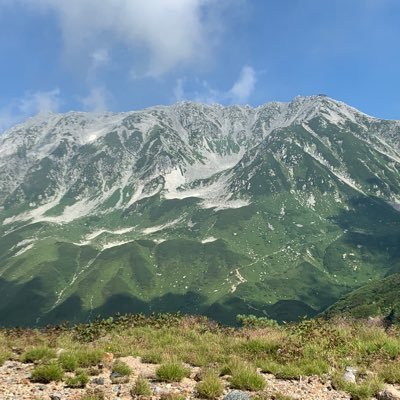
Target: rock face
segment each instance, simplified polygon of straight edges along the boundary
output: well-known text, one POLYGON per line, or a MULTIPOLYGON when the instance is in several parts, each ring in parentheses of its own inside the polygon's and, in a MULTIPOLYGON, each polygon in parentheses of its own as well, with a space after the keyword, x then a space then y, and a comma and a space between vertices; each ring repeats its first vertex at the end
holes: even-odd
POLYGON ((185 103, 126 113, 97 115, 81 113, 54 114, 34 118, 0 136, 0 291, 4 295, 0 307, 0 320, 3 325, 32 325, 67 320, 82 321, 96 315, 108 315, 118 312, 180 311, 206 315, 231 324, 238 313, 256 313, 287 321, 316 314, 353 288, 385 276, 400 265, 397 243, 400 195, 400 123, 372 118, 342 103, 323 96, 298 97, 289 103, 270 103, 256 108, 185 103))

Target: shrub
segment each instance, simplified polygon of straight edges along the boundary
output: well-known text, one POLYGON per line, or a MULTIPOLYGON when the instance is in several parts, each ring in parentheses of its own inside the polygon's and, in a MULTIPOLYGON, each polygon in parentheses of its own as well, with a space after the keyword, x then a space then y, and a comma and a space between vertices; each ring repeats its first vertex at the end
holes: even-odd
POLYGON ((208 372, 204 375, 203 380, 196 385, 196 390, 200 397, 208 399, 215 399, 223 394, 224 386, 222 382, 216 374, 212 372, 208 372))
POLYGON ((120 376, 128 376, 132 373, 132 369, 124 362, 119 360, 117 361, 115 361, 112 367, 112 371, 120 376))
POLYGON ((79 367, 86 368, 95 366, 101 363, 103 356, 104 352, 97 350, 88 350, 84 349, 86 350, 81 350, 74 352, 74 353, 77 358, 78 363, 79 367))
POLYGON ((51 349, 47 347, 39 347, 29 350, 22 355, 22 362, 29 363, 56 358, 56 353, 54 349, 51 349))
POLYGON ((400 384, 400 364, 398 363, 390 363, 385 366, 380 370, 378 375, 381 379, 387 383, 392 384, 400 384))
POLYGON ((62 367, 65 371, 72 372, 76 370, 77 369, 79 364, 77 356, 74 353, 70 352, 63 352, 59 357, 59 362, 62 367))
POLYGON ((244 366, 239 367, 232 371, 231 386, 236 389, 255 391, 264 389, 266 385, 265 379, 252 368, 246 365, 242 365, 244 366))
POLYGON ((9 353, 7 351, 3 350, 0 349, 0 365, 1 367, 8 358, 9 356, 9 353))
POLYGON ((359 383, 354 383, 345 381, 342 376, 338 375, 333 377, 332 383, 335 389, 343 390, 351 395, 351 400, 367 400, 373 397, 382 389, 383 385, 382 381, 376 378, 373 378, 370 380, 359 383))
POLYGON ((135 383, 130 392, 132 396, 147 396, 147 397, 152 395, 152 392, 149 384, 147 380, 141 377, 138 377, 135 383))
POLYGON ((156 375, 158 380, 168 382, 178 382, 189 375, 189 370, 182 365, 183 364, 177 363, 172 362, 170 363, 162 364, 156 371, 156 375))
POLYGON ((251 315, 237 315, 236 318, 239 323, 244 327, 249 328, 266 328, 271 327, 275 328, 279 327, 279 325, 276 320, 270 319, 266 317, 257 317, 253 315, 249 314, 251 315))
POLYGON ((68 377, 65 382, 68 387, 75 388, 81 388, 85 387, 89 380, 88 374, 84 371, 80 371, 73 377, 68 377))
POLYGON ((44 383, 48 383, 54 381, 60 381, 63 379, 64 371, 58 363, 53 363, 42 365, 37 366, 32 372, 31 379, 36 382, 44 383))

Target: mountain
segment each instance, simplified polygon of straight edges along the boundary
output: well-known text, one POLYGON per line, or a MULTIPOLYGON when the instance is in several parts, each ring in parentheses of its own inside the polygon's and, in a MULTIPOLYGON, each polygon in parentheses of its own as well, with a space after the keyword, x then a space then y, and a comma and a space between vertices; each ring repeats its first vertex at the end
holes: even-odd
POLYGON ((400 273, 387 276, 383 279, 372 282, 348 294, 338 301, 332 306, 328 308, 324 314, 328 317, 343 315, 351 316, 357 318, 366 318, 370 316, 382 316, 386 317, 394 313, 398 320, 400 309, 400 297, 399 293, 400 281, 400 273))
POLYGON ((79 321, 120 312, 178 311, 205 314, 226 323, 233 323, 236 315, 248 313, 284 320, 294 320, 304 315, 312 316, 322 311, 351 290, 392 273, 400 272, 400 122, 372 118, 343 103, 324 96, 296 97, 291 103, 269 103, 259 107, 208 105, 184 102, 169 106, 159 106, 140 111, 96 115, 78 112, 40 115, 5 132, 0 139, 0 325, 33 325, 66 320, 79 321))

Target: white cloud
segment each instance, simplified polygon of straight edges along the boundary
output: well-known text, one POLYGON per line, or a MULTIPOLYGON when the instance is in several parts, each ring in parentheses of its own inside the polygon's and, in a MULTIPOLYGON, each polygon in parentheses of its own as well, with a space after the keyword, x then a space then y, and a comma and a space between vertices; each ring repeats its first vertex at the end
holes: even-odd
POLYGON ((108 107, 107 106, 107 100, 110 96, 106 89, 103 87, 93 87, 87 96, 81 99, 81 102, 85 111, 87 111, 99 113, 107 111, 108 107))
POLYGON ((204 12, 206 6, 213 4, 218 9, 216 0, 104 0, 100 2, 96 0, 24 0, 26 4, 36 7, 40 6, 54 11, 59 18, 65 45, 66 54, 68 59, 85 54, 94 54, 99 45, 115 45, 122 44, 137 51, 143 52, 147 62, 133 65, 134 70, 141 75, 157 77, 182 64, 198 61, 208 54, 213 33, 217 31, 215 16, 204 12))
POLYGON ((106 66, 110 61, 109 52, 108 54, 108 49, 104 48, 99 48, 95 50, 91 53, 90 60, 90 65, 88 70, 87 77, 89 81, 95 81, 97 77, 97 73, 100 68, 106 66))
POLYGON ((25 94, 25 96, 18 101, 17 107, 22 114, 29 115, 44 113, 54 112, 58 111, 60 104, 60 91, 57 87, 56 89, 49 91, 39 91, 32 93, 29 92, 25 94))
POLYGON ((243 103, 247 101, 251 95, 255 87, 256 81, 256 71, 252 67, 248 66, 244 66, 242 69, 239 77, 230 90, 229 93, 232 99, 232 102, 237 103, 243 103))
POLYGON ((174 88, 174 95, 176 100, 181 100, 185 98, 190 98, 198 102, 210 104, 214 103, 231 104, 242 104, 248 102, 254 90, 257 79, 257 72, 253 67, 246 65, 241 70, 239 76, 230 89, 226 91, 222 91, 218 89, 213 88, 208 82, 204 80, 200 82, 200 89, 194 91, 194 93, 189 93, 184 90, 183 83, 184 83, 183 79, 178 79, 174 88))
POLYGON ((27 92, 20 98, 14 99, 6 106, 0 109, 0 130, 6 129, 22 121, 31 116, 38 114, 43 114, 53 112, 57 112, 61 103, 60 98, 60 90, 56 88, 50 91, 45 91, 27 92))

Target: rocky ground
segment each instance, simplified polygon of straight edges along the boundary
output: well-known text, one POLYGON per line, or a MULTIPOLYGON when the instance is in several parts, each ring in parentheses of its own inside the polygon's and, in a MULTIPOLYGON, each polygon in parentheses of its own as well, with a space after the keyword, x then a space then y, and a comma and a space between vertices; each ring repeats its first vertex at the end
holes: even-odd
MULTIPOLYGON (((47 384, 35 383, 30 380, 31 373, 34 368, 34 364, 26 364, 16 361, 6 361, 0 369, 0 400, 78 400, 83 396, 87 389, 98 389, 104 393, 106 400, 125 400, 132 399, 130 391, 137 377, 141 376, 149 380, 153 393, 153 399, 166 398, 166 395, 179 395, 186 398, 196 398, 197 375, 200 368, 191 367, 191 373, 189 378, 184 378, 180 383, 163 383, 156 380, 155 371, 158 365, 142 363, 139 358, 131 357, 125 357, 120 359, 128 364, 134 372, 127 383, 112 383, 110 378, 111 372, 105 365, 99 369, 99 374, 91 377, 86 389, 74 389, 66 387, 63 382, 55 382, 47 384)), ((286 395, 289 399, 304 400, 339 400, 350 399, 350 396, 333 388, 329 380, 325 381, 318 377, 309 377, 299 380, 286 380, 276 379, 273 375, 263 374, 267 383, 266 389, 262 392, 265 399, 281 399, 277 395, 286 395)), ((229 388, 229 376, 222 377, 226 384, 224 396, 227 400, 247 400, 256 394, 239 391, 234 391, 229 388)), ((389 385, 378 399, 385 400, 399 400, 397 389, 389 385)))

